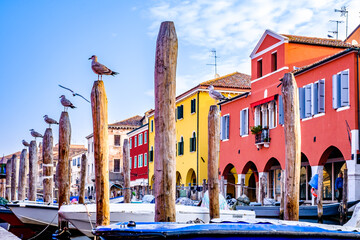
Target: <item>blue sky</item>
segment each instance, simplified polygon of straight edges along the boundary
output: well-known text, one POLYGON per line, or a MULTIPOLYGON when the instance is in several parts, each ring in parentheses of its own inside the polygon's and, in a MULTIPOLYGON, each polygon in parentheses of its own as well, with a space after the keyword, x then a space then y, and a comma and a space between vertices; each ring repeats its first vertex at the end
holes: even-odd
MULTIPOLYGON (((29 129, 33 128, 43 134, 47 126, 41 117, 46 114, 55 119, 59 119, 62 108, 58 97, 64 93, 78 108, 69 110, 72 129, 72 144, 86 144, 85 136, 92 132, 91 105, 80 98, 74 98, 65 90, 58 87, 58 83, 71 88, 89 99, 93 82, 98 77, 91 71, 89 57, 93 54, 97 55, 99 61, 120 74, 115 77, 104 76, 108 100, 109 123, 119 121, 135 115, 141 115, 146 111, 154 107, 153 88, 154 57, 157 33, 161 22, 167 20, 174 21, 179 41, 177 76, 177 93, 181 93, 201 82, 213 78, 214 74, 213 68, 206 64, 214 62, 209 51, 215 48, 219 57, 218 62, 218 74, 223 75, 237 71, 250 74, 250 62, 249 55, 264 31, 268 29, 281 33, 320 37, 327 37, 328 31, 337 29, 335 25, 328 20, 346 20, 333 10, 344 5, 349 8, 349 33, 360 23, 360 0, 316 0, 280 1, 259 0, 251 1, 221 0, 213 1, 207 0, 179 1, 145 0, 120 1, 116 0, 88 1, 23 1, 0 1, 0 57, 2 115, 0 119, 0 154, 9 154, 22 149, 21 139, 32 140, 29 129)), ((339 39, 345 38, 345 24, 339 24, 339 39)), ((54 144, 58 138, 58 126, 53 126, 54 144)))

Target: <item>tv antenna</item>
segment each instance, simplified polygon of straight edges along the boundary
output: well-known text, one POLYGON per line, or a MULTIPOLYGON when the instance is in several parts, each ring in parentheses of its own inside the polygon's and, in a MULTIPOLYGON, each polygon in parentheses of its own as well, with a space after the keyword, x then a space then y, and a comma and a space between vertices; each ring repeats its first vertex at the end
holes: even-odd
POLYGON ((213 54, 214 60, 214 64, 208 64, 206 65, 210 65, 214 66, 215 70, 215 78, 218 77, 217 70, 217 58, 219 58, 216 54, 216 49, 212 49, 210 52, 213 54))
POLYGON ((347 6, 342 6, 341 9, 334 9, 335 12, 339 12, 341 13, 340 17, 346 17, 346 39, 348 35, 348 11, 346 7, 347 6))
MULTIPOLYGON (((336 31, 327 31, 334 34, 336 34, 336 39, 338 39, 338 27, 339 23, 343 23, 343 21, 334 20, 330 20, 330 22, 336 22, 336 31)), ((328 37, 332 37, 334 36, 328 35, 328 37)))

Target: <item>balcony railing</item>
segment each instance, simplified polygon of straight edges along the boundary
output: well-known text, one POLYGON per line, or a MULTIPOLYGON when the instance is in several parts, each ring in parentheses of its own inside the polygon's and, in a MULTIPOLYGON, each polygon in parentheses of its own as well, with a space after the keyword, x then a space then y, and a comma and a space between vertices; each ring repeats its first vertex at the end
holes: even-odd
POLYGON ((265 147, 268 147, 270 140, 269 133, 269 129, 261 129, 263 130, 259 133, 255 135, 255 144, 260 145, 260 144, 264 144, 265 147))

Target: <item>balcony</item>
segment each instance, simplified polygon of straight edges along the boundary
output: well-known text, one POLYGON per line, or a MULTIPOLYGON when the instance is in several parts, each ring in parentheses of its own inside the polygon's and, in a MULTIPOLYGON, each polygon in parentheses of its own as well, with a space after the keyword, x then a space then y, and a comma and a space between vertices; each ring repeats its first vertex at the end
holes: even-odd
POLYGON ((259 132, 255 134, 255 143, 259 149, 260 148, 263 146, 268 148, 269 147, 271 138, 269 136, 269 129, 265 128, 259 132))

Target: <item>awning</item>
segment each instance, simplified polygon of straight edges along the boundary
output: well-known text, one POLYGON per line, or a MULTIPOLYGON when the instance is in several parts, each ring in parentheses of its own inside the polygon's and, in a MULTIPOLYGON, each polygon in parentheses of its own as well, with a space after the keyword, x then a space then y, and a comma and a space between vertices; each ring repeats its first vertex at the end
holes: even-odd
POLYGON ((271 96, 261 100, 255 102, 250 104, 251 108, 255 107, 259 105, 264 104, 276 99, 278 94, 271 96))

